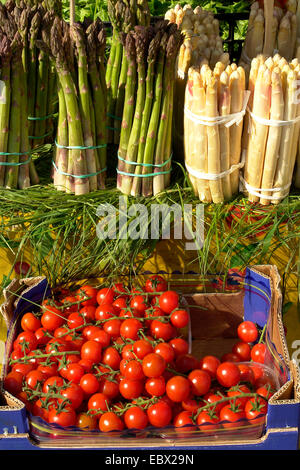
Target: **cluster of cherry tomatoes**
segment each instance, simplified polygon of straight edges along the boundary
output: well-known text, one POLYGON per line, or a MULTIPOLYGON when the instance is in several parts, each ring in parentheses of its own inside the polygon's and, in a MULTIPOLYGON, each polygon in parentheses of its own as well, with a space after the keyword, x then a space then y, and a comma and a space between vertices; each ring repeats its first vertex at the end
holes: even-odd
POLYGON ((20 320, 20 331, 15 340, 9 359, 9 369, 4 382, 5 389, 24 402, 29 412, 49 423, 57 424, 63 427, 72 426, 89 430, 98 429, 103 432, 131 429, 141 430, 150 426, 158 428, 173 426, 175 430, 199 429, 211 431, 219 426, 230 427, 240 425, 242 420, 256 424, 261 423, 267 411, 268 400, 274 391, 274 384, 265 377, 263 367, 265 351, 265 344, 259 341, 259 331, 254 323, 243 321, 239 326, 237 332, 239 338, 231 350, 221 358, 212 355, 198 359, 189 353, 189 343, 181 333, 189 324, 189 313, 182 305, 180 296, 176 291, 168 289, 168 284, 160 275, 154 275, 149 278, 141 288, 129 288, 120 283, 108 287, 96 288, 87 284, 75 290, 61 290, 42 302, 38 313, 26 312, 20 320))

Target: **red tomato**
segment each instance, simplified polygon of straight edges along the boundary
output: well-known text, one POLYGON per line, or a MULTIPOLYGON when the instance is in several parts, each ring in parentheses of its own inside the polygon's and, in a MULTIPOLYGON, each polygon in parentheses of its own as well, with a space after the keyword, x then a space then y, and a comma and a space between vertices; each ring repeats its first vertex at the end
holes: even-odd
POLYGON ((93 363, 93 362, 86 359, 81 359, 77 362, 81 365, 82 365, 86 373, 90 372, 92 369, 94 364, 93 363))
POLYGON ((127 410, 124 415, 124 421, 127 429, 144 429, 147 427, 148 423, 148 418, 147 414, 141 407, 137 406, 133 406, 127 410))
POLYGON ((175 367, 177 371, 183 373, 187 373, 193 370, 198 368, 199 362, 193 355, 189 354, 183 354, 185 355, 178 356, 175 361, 175 367))
POLYGON ((76 331, 82 331, 86 323, 84 318, 80 313, 76 312, 72 312, 68 317, 67 322, 68 328, 72 329, 76 329, 76 331))
POLYGON ((250 424, 263 424, 265 420, 265 416, 267 413, 268 405, 267 401, 260 397, 253 397, 248 400, 245 405, 245 415, 247 419, 252 423, 250 424))
POLYGON ((100 386, 99 391, 105 395, 111 400, 115 399, 119 394, 119 384, 116 382, 108 378, 107 379, 103 378, 100 381, 100 386))
POLYGON ((204 395, 208 393, 210 389, 211 385, 211 377, 209 373, 203 370, 197 369, 195 369, 189 373, 188 378, 191 384, 191 391, 193 395, 198 396, 204 395))
POLYGON ((43 393, 49 393, 54 392, 54 393, 64 385, 64 381, 62 377, 60 376, 52 376, 45 380, 45 381, 42 389, 43 393))
POLYGON ((91 373, 85 373, 81 378, 79 384, 81 388, 86 395, 92 395, 99 391, 100 387, 100 385, 99 381, 95 375, 91 373))
POLYGON ((256 341, 258 337, 258 330, 254 322, 248 321, 244 321, 238 326, 237 331, 238 337, 244 342, 248 343, 252 343, 256 341))
POLYGON ((70 344, 66 341, 62 339, 58 338, 54 338, 50 340, 49 340, 46 346, 45 351, 47 354, 51 355, 51 360, 56 361, 60 360, 63 356, 62 352, 63 353, 68 352, 70 347, 70 344))
POLYGON ((173 421, 174 426, 176 431, 176 428, 180 428, 184 427, 184 430, 179 430, 182 432, 190 432, 194 430, 194 426, 195 426, 193 421, 191 412, 187 411, 182 411, 176 415, 173 421))
POLYGON ((46 329, 41 327, 35 331, 35 335, 37 340, 37 346, 42 346, 46 344, 49 340, 49 333, 46 329))
POLYGON ((133 344, 127 344, 122 348, 121 357, 122 355, 122 359, 128 360, 132 360, 135 359, 135 354, 133 350, 133 344))
POLYGON ((162 428, 170 424, 170 423, 172 419, 172 409, 165 400, 161 400, 160 401, 150 406, 147 410, 147 414, 149 421, 150 425, 154 426, 155 427, 162 428))
POLYGON ((75 410, 79 408, 83 401, 84 397, 84 393, 80 386, 78 384, 74 383, 70 383, 67 387, 63 387, 61 391, 60 392, 62 396, 70 402, 70 406, 75 410))
POLYGON ((237 406, 238 406, 242 409, 244 409, 245 405, 249 399, 249 396, 240 396, 243 394, 251 394, 251 391, 249 387, 248 387, 244 384, 239 384, 238 386, 232 387, 228 390, 227 395, 228 397, 232 397, 234 399, 230 402, 232 403, 237 406))
POLYGON ((112 319, 104 323, 103 329, 110 337, 113 340, 118 338, 120 334, 120 330, 122 323, 120 320, 116 319, 112 319))
POLYGON ((254 362, 258 362, 259 363, 264 364, 265 360, 266 350, 266 345, 262 343, 257 343, 259 344, 254 345, 251 350, 251 358, 254 362))
POLYGON ((19 362, 21 363, 15 363, 12 367, 12 372, 16 372, 20 373, 25 377, 28 373, 34 369, 35 369, 35 365, 29 362, 30 363, 25 363, 19 362))
POLYGON ((167 282, 162 276, 158 275, 154 275, 152 276, 146 280, 145 287, 145 291, 151 293, 155 293, 162 292, 166 291, 168 287, 168 283, 167 282))
POLYGON ((154 352, 157 354, 161 355, 165 360, 167 364, 173 362, 175 358, 175 353, 172 347, 169 343, 163 342, 158 344, 157 344, 154 349, 154 352))
POLYGON ((124 297, 120 297, 115 300, 114 300, 112 304, 116 309, 120 315, 120 312, 124 309, 126 309, 127 305, 126 301, 124 297))
POLYGON ((87 340, 83 345, 81 349, 81 357, 82 359, 86 359, 93 362, 93 363, 97 363, 101 362, 102 356, 102 347, 100 343, 96 341, 92 340, 87 340))
POLYGON ((23 379, 23 375, 19 372, 10 371, 6 376, 4 380, 4 386, 5 390, 15 396, 22 391, 23 379))
POLYGON ((253 385, 254 383, 254 375, 253 371, 248 365, 244 364, 237 364, 238 367, 240 371, 240 381, 243 382, 249 383, 253 385))
POLYGON ((108 410, 109 400, 103 393, 96 393, 92 395, 91 395, 88 401, 87 406, 90 415, 97 415, 102 411, 106 411, 108 410))
POLYGON ((198 407, 204 406, 205 403, 203 401, 200 405, 199 401, 192 397, 190 397, 183 401, 182 401, 181 405, 183 409, 183 410, 188 411, 192 413, 194 413, 200 408, 198 407))
POLYGON ((86 323, 88 323, 94 320, 95 320, 95 315, 96 307, 93 305, 87 305, 80 309, 79 314, 82 315, 85 320, 86 323))
POLYGON ((113 347, 109 347, 103 351, 102 363, 105 364, 110 367, 114 370, 118 370, 120 365, 121 357, 117 350, 113 347))
POLYGON ((66 377, 69 381, 74 383, 79 384, 80 381, 82 377, 85 373, 85 371, 84 367, 77 362, 72 363, 68 364, 66 372, 66 377))
POLYGON ((145 389, 149 395, 159 397, 164 395, 166 390, 166 385, 164 377, 160 377, 148 378, 145 384, 145 389))
POLYGON ((96 297, 98 305, 108 304, 112 304, 114 301, 115 293, 113 289, 108 287, 107 288, 103 288, 98 291, 96 297))
POLYGON ((227 353, 226 353, 221 357, 221 361, 222 363, 227 362, 234 362, 236 363, 241 361, 240 357, 238 355, 231 352, 227 353))
POLYGON ((162 376, 165 370, 166 366, 166 362, 163 357, 158 354, 154 353, 149 353, 151 354, 146 355, 143 360, 142 363, 143 372, 146 377, 150 377, 150 378, 162 376))
POLYGON ((249 344, 241 341, 240 341, 236 343, 235 343, 232 348, 232 353, 237 355, 240 359, 240 362, 245 362, 250 361, 251 357, 251 348, 249 344))
POLYGON ((34 314, 30 312, 24 314, 21 320, 21 326, 24 331, 29 331, 34 332, 37 330, 41 327, 41 322, 39 318, 34 314))
POLYGON ((67 407, 63 407, 65 408, 61 411, 60 411, 54 408, 49 411, 48 416, 48 422, 50 423, 57 424, 64 427, 73 426, 76 424, 76 413, 73 408, 67 407))
POLYGON ((126 399, 133 400, 131 399, 137 398, 141 395, 144 387, 143 382, 139 380, 134 380, 126 378, 122 379, 119 385, 119 390, 121 395, 126 399))
POLYGON ((158 320, 154 320, 151 322, 150 329, 151 335, 156 339, 161 339, 167 342, 174 338, 176 336, 177 332, 176 328, 170 323, 168 322, 166 323, 158 320))
POLYGON ((44 308, 44 312, 41 317, 41 321, 42 327, 46 329, 47 330, 53 331, 57 328, 63 325, 65 319, 63 314, 62 311, 52 306, 48 305, 44 308))
POLYGON ((146 376, 144 376, 142 364, 137 360, 130 360, 128 363, 126 360, 126 363, 123 374, 126 378, 134 380, 141 380, 146 376))
POLYGON ((220 412, 224 405, 224 402, 220 401, 224 398, 224 395, 213 392, 208 392, 203 398, 204 402, 212 405, 210 408, 210 410, 214 412, 215 412, 218 416, 220 412))
POLYGON ((209 373, 211 377, 211 378, 215 378, 217 369, 221 362, 217 357, 211 355, 207 355, 200 360, 199 367, 200 369, 205 371, 209 373))
POLYGON ((118 311, 116 307, 115 307, 111 304, 107 304, 103 303, 96 308, 95 313, 95 320, 97 321, 101 321, 109 319, 112 317, 118 316, 118 311))
POLYGON ((189 349, 189 345, 187 341, 185 339, 178 337, 180 338, 174 338, 169 341, 169 343, 173 349, 176 357, 182 356, 188 354, 189 349))
POLYGON ((44 376, 45 380, 52 376, 53 376, 57 375, 58 369, 58 364, 55 362, 51 362, 48 364, 39 364, 37 368, 37 370, 41 371, 44 376))
POLYGON ((90 285, 84 285, 79 288, 76 293, 78 298, 81 302, 81 304, 84 308, 84 306, 95 305, 97 304, 97 294, 98 292, 96 288, 90 285))
POLYGON ((166 385, 166 393, 167 395, 172 401, 176 403, 181 402, 187 399, 190 395, 191 390, 191 386, 190 382, 187 378, 180 376, 175 376, 168 380, 168 381, 166 385))
POLYGON ((105 432, 118 431, 122 431, 124 428, 124 423, 120 417, 115 413, 110 411, 103 414, 102 415, 99 420, 99 427, 100 431, 105 432))
POLYGON ((42 372, 36 369, 29 372, 28 373, 25 378, 25 380, 29 388, 34 389, 36 389, 37 388, 39 384, 43 384, 45 380, 45 376, 42 373, 42 372))
MULTIPOLYGON (((140 359, 142 360, 145 356, 153 352, 153 347, 150 341, 149 341, 145 339, 141 339, 136 341, 135 342, 133 345, 133 351, 136 356, 140 359)), ((158 352, 156 351, 155 351, 156 353, 158 352)))
POLYGON ((175 310, 171 315, 170 319, 172 324, 177 328, 182 329, 180 328, 185 328, 189 323, 189 315, 187 311, 182 309, 183 310, 175 310))
POLYGON ((131 309, 136 311, 140 314, 144 314, 147 308, 147 305, 146 300, 144 295, 134 295, 131 299, 129 303, 131 309))
POLYGON ((120 335, 124 338, 130 339, 135 341, 139 339, 138 334, 138 333, 143 327, 142 323, 137 319, 135 318, 129 318, 125 320, 121 323, 120 330, 120 335))
POLYGON ((221 421, 224 428, 232 428, 239 427, 246 424, 245 422, 246 416, 245 411, 238 407, 234 407, 236 405, 228 404, 221 409, 220 414, 220 421, 221 421))
POLYGON ((28 353, 33 350, 37 348, 38 341, 34 332, 30 331, 24 331, 19 334, 14 342, 14 349, 19 351, 23 353, 28 353))
POLYGON ((179 302, 179 297, 178 293, 172 290, 168 290, 170 291, 167 291, 162 294, 161 295, 159 299, 159 305, 160 307, 165 313, 170 314, 177 308, 178 308, 179 302))
POLYGON ((224 362, 219 365, 217 369, 216 376, 217 379, 220 384, 224 387, 228 388, 234 386, 238 384, 240 380, 240 373, 239 369, 235 363, 231 362, 224 362))
POLYGON ((98 425, 98 420, 96 416, 91 416, 84 412, 82 412, 77 415, 76 422, 76 426, 81 429, 88 430, 93 430, 97 429, 98 425))
POLYGON ((76 296, 71 296, 71 295, 62 299, 61 302, 63 307, 63 314, 66 318, 70 313, 74 312, 78 312, 79 308, 78 300, 76 296))
POLYGON ((209 432, 217 430, 219 426, 220 420, 219 416, 216 413, 216 411, 210 410, 202 410, 198 415, 196 419, 196 422, 202 432, 209 432))
POLYGON ((95 329, 92 330, 90 334, 88 339, 93 340, 99 343, 102 347, 103 348, 105 348, 109 346, 111 339, 111 337, 109 333, 103 329, 96 327, 94 327, 98 329, 97 330, 95 329))
POLYGON ((257 388, 256 389, 256 393, 262 397, 265 397, 268 401, 274 393, 274 391, 270 385, 263 385, 257 388))

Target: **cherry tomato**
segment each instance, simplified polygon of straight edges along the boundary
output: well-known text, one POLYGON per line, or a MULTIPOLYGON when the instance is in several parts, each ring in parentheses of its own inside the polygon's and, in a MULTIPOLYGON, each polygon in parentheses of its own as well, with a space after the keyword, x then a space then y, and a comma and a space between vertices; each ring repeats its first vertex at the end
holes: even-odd
POLYGON ((178 337, 180 338, 174 338, 169 341, 169 343, 173 349, 176 357, 182 356, 188 354, 189 349, 189 345, 187 341, 185 339, 178 337))
POLYGON ((119 390, 121 395, 126 399, 133 400, 131 399, 137 398, 141 395, 144 387, 143 382, 139 380, 134 380, 126 378, 122 379, 119 385, 119 390))
POLYGON ((232 387, 238 384, 240 380, 240 373, 239 369, 235 363, 231 362, 224 362, 219 365, 216 372, 216 377, 218 381, 222 386, 227 388, 232 387))
POLYGON ((101 321, 109 319, 112 317, 118 316, 118 312, 117 308, 110 304, 103 303, 96 308, 95 313, 95 320, 97 321, 101 321))
POLYGON ((76 329, 76 333, 78 331, 82 331, 86 323, 84 317, 80 313, 76 312, 72 312, 68 317, 67 322, 68 328, 72 329, 76 329))
POLYGON ((99 381, 95 375, 91 373, 85 373, 81 378, 79 384, 81 388, 86 395, 92 395, 99 391, 100 387, 100 385, 99 381))
POLYGON ((113 380, 102 378, 100 381, 100 386, 99 391, 105 395, 111 400, 115 399, 119 394, 119 384, 113 380))
POLYGON ((81 357, 82 359, 86 359, 93 362, 93 363, 97 363, 101 362, 102 356, 102 347, 100 343, 96 341, 92 340, 87 340, 83 345, 81 349, 81 357))
POLYGON ((121 311, 125 309, 126 309, 127 305, 126 301, 124 297, 120 297, 115 300, 114 300, 112 304, 118 312, 120 314, 121 311))
POLYGON ((108 365, 106 366, 110 366, 113 370, 118 370, 120 365, 121 357, 117 350, 113 347, 107 347, 103 352, 102 363, 108 365))
POLYGON ((49 305, 48 304, 41 317, 41 321, 42 327, 46 329, 47 330, 53 331, 57 328, 63 325, 65 319, 61 310, 49 305))
POLYGON ((162 276, 158 275, 153 275, 148 279, 146 280, 145 287, 145 291, 151 293, 155 293, 162 292, 166 291, 168 287, 168 283, 167 282, 162 276))
POLYGON ((251 358, 254 362, 258 362, 259 363, 264 364, 265 360, 266 350, 266 345, 262 343, 258 343, 252 347, 251 352, 251 358))
POLYGON ((98 420, 96 416, 92 416, 86 413, 86 412, 82 412, 77 415, 76 422, 76 426, 81 429, 86 430, 94 430, 98 428, 98 420))
POLYGON ((123 375, 127 378, 129 379, 136 380, 141 380, 146 376, 144 376, 142 364, 137 360, 133 359, 135 360, 128 361, 125 366, 123 375))
MULTIPOLYGON (((151 342, 145 339, 141 339, 136 341, 135 342, 133 345, 133 351, 137 358, 142 360, 147 355, 153 352, 153 347, 151 343, 151 342)), ((122 353, 124 351, 124 347, 123 349, 122 353)), ((155 351, 156 353, 158 352, 156 351, 155 351)))
POLYGON ((133 350, 133 344, 129 343, 131 344, 127 344, 122 348, 122 352, 121 353, 122 359, 128 360, 132 360, 135 359, 135 353, 133 350))
POLYGON ((122 323, 120 320, 116 319, 112 319, 104 323, 103 329, 113 340, 118 338, 120 334, 120 330, 122 323))
POLYGON ((109 346, 111 339, 111 337, 109 333, 103 329, 102 329, 98 327, 94 327, 98 329, 92 329, 92 330, 89 335, 89 338, 87 339, 93 340, 99 343, 102 347, 103 348, 105 348, 109 346))
POLYGON ((193 395, 198 396, 204 395, 207 394, 210 389, 211 385, 211 377, 209 373, 203 370, 197 369, 195 369, 189 373, 188 378, 191 384, 191 391, 193 395))
POLYGON ((212 410, 203 410, 197 415, 196 422, 202 432, 209 432, 217 430, 219 426, 220 420, 220 419, 216 411, 212 410))
POLYGON ((97 294, 96 298, 98 305, 108 304, 112 304, 114 301, 115 293, 113 289, 108 287, 107 288, 103 288, 98 291, 97 294))
POLYGON ((185 355, 178 356, 175 361, 175 367, 178 372, 184 373, 188 373, 193 370, 198 368, 199 362, 193 355, 189 354, 183 354, 185 355))
POLYGON ((90 285, 83 285, 78 289, 76 293, 78 298, 81 302, 81 304, 83 307, 91 305, 93 306, 97 304, 97 294, 98 292, 96 288, 90 285))
POLYGON ((155 427, 162 428, 170 424, 170 423, 172 419, 172 409, 169 404, 165 401, 164 400, 160 400, 160 401, 150 406, 147 410, 147 414, 149 421, 150 425, 154 426, 155 427))
POLYGON ((253 397, 248 400, 245 405, 245 415, 247 419, 252 423, 250 424, 260 424, 264 423, 265 419, 265 415, 267 414, 268 405, 267 401, 260 397, 253 397))
POLYGON ((5 390, 15 396, 22 391, 23 379, 23 374, 19 372, 11 371, 6 376, 4 380, 4 386, 5 390))
POLYGON ((40 328, 41 326, 41 322, 39 318, 34 314, 30 312, 23 314, 21 321, 21 326, 24 331, 29 331, 34 332, 40 328))
POLYGON ((90 415, 99 415, 101 411, 106 411, 108 410, 109 400, 103 393, 96 393, 92 395, 91 395, 88 401, 87 406, 90 415))
POLYGON ((229 403, 230 404, 227 404, 221 409, 220 414, 220 421, 222 422, 222 426, 225 428, 232 428, 239 427, 246 424, 245 422, 246 416, 245 411, 243 410, 239 407, 229 403))
POLYGON ((46 344, 49 340, 49 333, 45 328, 41 327, 35 331, 35 335, 37 340, 37 346, 42 346, 46 344))
POLYGON ((209 404, 213 404, 212 405, 210 408, 210 410, 214 411, 218 416, 220 412, 224 405, 224 402, 220 401, 225 397, 224 395, 213 392, 208 392, 203 398, 203 400, 209 404))
POLYGON ((162 376, 165 370, 166 366, 166 362, 163 357, 158 354, 154 353, 151 353, 147 355, 143 358, 142 365, 143 372, 146 377, 150 377, 150 378, 162 376))
POLYGON ((122 431, 124 428, 124 424, 123 420, 115 413, 110 411, 103 414, 102 414, 99 420, 99 427, 100 431, 105 432, 118 431, 122 431))
POLYGON ((84 318, 86 323, 88 323, 94 320, 95 320, 95 315, 96 307, 93 305, 87 305, 80 309, 79 314, 84 318))
POLYGON ((60 376, 52 376, 45 380, 45 381, 42 389, 43 393, 49 393, 54 392, 54 393, 64 385, 64 381, 62 377, 60 376))
POLYGON ((40 371, 36 369, 29 372, 28 373, 25 378, 25 380, 29 388, 34 389, 36 389, 37 388, 39 384, 43 384, 45 380, 45 378, 41 371, 40 371))
POLYGON ((34 332, 30 331, 24 331, 19 334, 14 342, 14 349, 19 351, 23 353, 28 353, 31 351, 36 349, 38 342, 38 341, 34 332))
POLYGON ((205 403, 203 401, 200 405, 199 401, 192 397, 188 397, 186 400, 182 401, 181 405, 183 410, 186 411, 190 411, 188 412, 195 413, 202 405, 203 407, 205 403))
POLYGON ((226 353, 221 357, 221 361, 222 363, 227 362, 234 362, 236 363, 241 361, 240 357, 236 354, 231 352, 227 353, 226 353))
POLYGON ((144 295, 134 295, 130 301, 129 304, 131 309, 134 310, 140 314, 144 315, 145 312, 147 308, 147 303, 144 295))
POLYGON ((187 378, 180 376, 175 376, 168 380, 168 381, 166 385, 166 393, 169 398, 174 402, 176 403, 181 402, 185 400, 189 397, 191 390, 191 386, 190 382, 187 378))
POLYGON ((157 344, 154 349, 154 352, 157 354, 161 355, 165 360, 167 364, 173 362, 175 358, 175 353, 172 347, 169 343, 163 342, 158 344, 157 344))
POLYGON ((71 296, 71 295, 66 297, 61 300, 61 303, 64 308, 63 309, 63 314, 66 318, 70 313, 74 312, 78 312, 79 308, 78 300, 76 296, 71 296))
POLYGON ((25 377, 28 373, 34 369, 35 369, 35 365, 29 362, 30 363, 25 363, 19 362, 21 363, 15 363, 12 367, 12 372, 16 372, 20 373, 25 377))
POLYGON ((67 387, 63 387, 61 391, 60 392, 62 396, 70 402, 70 406, 74 409, 75 409, 79 408, 83 401, 84 397, 84 393, 80 386, 78 384, 71 382, 67 387))
POLYGON ((58 364, 55 362, 51 362, 48 364, 39 364, 37 368, 37 370, 41 371, 44 376, 45 380, 52 376, 53 376, 57 375, 58 369, 58 364))
POLYGON ((146 428, 148 424, 148 418, 147 414, 141 407, 137 406, 132 406, 125 412, 124 416, 124 420, 125 424, 128 429, 137 429, 141 430, 146 428))
POLYGON ((84 367, 77 362, 72 363, 68 364, 66 372, 66 378, 71 382, 75 382, 73 383, 79 384, 82 377, 85 373, 85 371, 84 367))
POLYGON ((185 328, 189 323, 189 315, 187 311, 182 309, 183 310, 178 309, 180 310, 175 310, 171 315, 170 319, 172 324, 177 328, 182 329, 180 328, 185 328))
POLYGON ((164 377, 160 377, 148 378, 145 384, 145 389, 149 395, 159 397, 164 395, 166 391, 166 383, 164 377))
POLYGON ((240 323, 237 329, 237 333, 239 338, 244 342, 248 343, 252 343, 256 341, 258 337, 258 330, 254 322, 248 321, 242 321, 244 322, 240 323))
POLYGON ((161 294, 160 298, 159 299, 159 305, 160 307, 165 313, 170 314, 177 308, 178 308, 179 302, 179 297, 178 293, 172 290, 170 290, 161 294))
POLYGON ((247 383, 247 382, 253 385, 254 383, 254 374, 252 368, 245 364, 237 364, 238 367, 240 371, 240 381, 243 382, 247 383))
POLYGON ((232 397, 234 399, 230 402, 238 406, 242 409, 244 409, 245 405, 249 399, 249 396, 245 396, 241 397, 242 394, 251 394, 251 391, 249 387, 244 384, 239 384, 238 386, 232 387, 227 391, 227 395, 228 397, 232 397))
POLYGON ((177 332, 176 328, 170 323, 168 321, 167 323, 160 321, 156 319, 152 321, 150 327, 150 331, 152 336, 157 339, 161 339, 167 342, 174 338, 176 336, 177 332))
POLYGON ((61 411, 60 411, 55 408, 51 409, 48 414, 48 422, 50 423, 57 424, 64 427, 73 426, 76 424, 76 412, 70 407, 63 407, 65 408, 61 411))
POLYGON ((204 371, 208 372, 213 380, 216 376, 216 373, 217 369, 221 362, 216 356, 211 355, 207 355, 200 360, 199 364, 199 368, 204 371))
POLYGON ((184 428, 183 430, 181 429, 179 433, 186 432, 190 432, 194 430, 194 426, 195 426, 193 421, 191 412, 187 411, 182 411, 176 415, 173 421, 175 428, 184 428))
POLYGON ((140 331, 143 327, 142 323, 137 319, 135 318, 129 318, 125 320, 121 323, 120 330, 120 334, 123 338, 130 339, 135 341, 139 339, 138 335, 139 329, 140 331))
POLYGON ((240 342, 242 341, 235 343, 232 348, 232 353, 236 354, 240 359, 240 362, 245 362, 250 361, 251 357, 251 348, 249 344, 244 342, 240 342))

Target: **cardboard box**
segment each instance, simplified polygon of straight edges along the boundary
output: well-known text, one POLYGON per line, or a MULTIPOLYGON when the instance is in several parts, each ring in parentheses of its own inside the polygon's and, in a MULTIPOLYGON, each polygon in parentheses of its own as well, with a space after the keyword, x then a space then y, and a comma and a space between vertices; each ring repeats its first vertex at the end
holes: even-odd
MULTIPOLYGON (((278 391, 270 398, 265 427, 250 426, 231 431, 225 430, 214 435, 203 433, 192 433, 189 437, 183 436, 169 429, 153 432, 126 433, 122 436, 91 432, 79 435, 74 432, 59 432, 51 439, 38 420, 33 425, 26 415, 24 404, 5 391, 2 386, 7 368, 7 362, 3 366, 0 387, 0 449, 101 449, 113 450, 117 449, 160 450, 246 450, 294 450, 298 449, 300 412, 299 373, 295 363, 291 361, 285 339, 281 313, 282 305, 282 296, 280 288, 280 279, 277 268, 273 266, 255 266, 246 270, 244 274, 236 273, 226 279, 210 277, 203 281, 195 276, 172 275, 169 281, 172 288, 182 292, 190 308, 192 331, 192 352, 199 358, 207 353, 219 356, 228 351, 236 340, 236 327, 243 319, 255 321, 262 329, 266 324, 266 339, 268 347, 267 365, 275 373, 279 383, 278 391)), ((17 331, 19 316, 32 308, 32 302, 38 305, 40 301, 50 294, 50 288, 45 277, 13 281, 5 293, 5 301, 0 310, 8 326, 8 336, 6 344, 6 358, 8 357, 17 331)))

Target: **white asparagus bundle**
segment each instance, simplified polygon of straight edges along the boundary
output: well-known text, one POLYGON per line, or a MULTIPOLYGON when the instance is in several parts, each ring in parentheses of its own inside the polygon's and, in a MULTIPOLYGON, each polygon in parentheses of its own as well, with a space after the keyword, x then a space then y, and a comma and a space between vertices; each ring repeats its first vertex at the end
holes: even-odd
POLYGON ((223 42, 220 36, 219 22, 210 11, 204 10, 199 6, 194 9, 187 3, 184 7, 177 5, 165 13, 165 19, 178 25, 184 37, 184 40, 179 51, 176 63, 176 77, 174 95, 176 106, 174 109, 174 127, 173 131, 174 149, 177 158, 182 159, 183 153, 183 121, 184 119, 183 114, 185 91, 189 68, 193 66, 198 66, 205 61, 212 69, 216 63, 222 61, 225 65, 229 65, 229 54, 224 51, 223 42))
POLYGON ((188 79, 185 91, 184 135, 185 164, 194 192, 202 202, 222 203, 229 200, 238 193, 239 188, 232 177, 237 172, 237 181, 239 181, 239 168, 241 164, 242 132, 245 109, 245 74, 243 69, 235 64, 226 65, 219 61, 212 70, 206 62, 199 67, 190 67, 188 75, 188 79))
POLYGON ((263 205, 277 204, 288 195, 292 181, 292 177, 299 145, 300 115, 300 66, 298 60, 289 62, 278 54, 266 59, 253 59, 250 75, 251 79, 249 83, 250 95, 248 106, 249 112, 245 120, 243 143, 244 149, 246 145, 246 156, 244 174, 244 190, 251 202, 258 202, 263 205))
POLYGON ((277 6, 273 0, 264 0, 264 6, 260 7, 259 1, 254 2, 251 7, 250 12, 247 32, 241 57, 241 65, 245 63, 250 64, 253 58, 260 54, 271 56, 277 52, 283 57, 290 61, 298 55, 300 55, 300 2, 296 0, 289 0, 284 8, 277 6))

